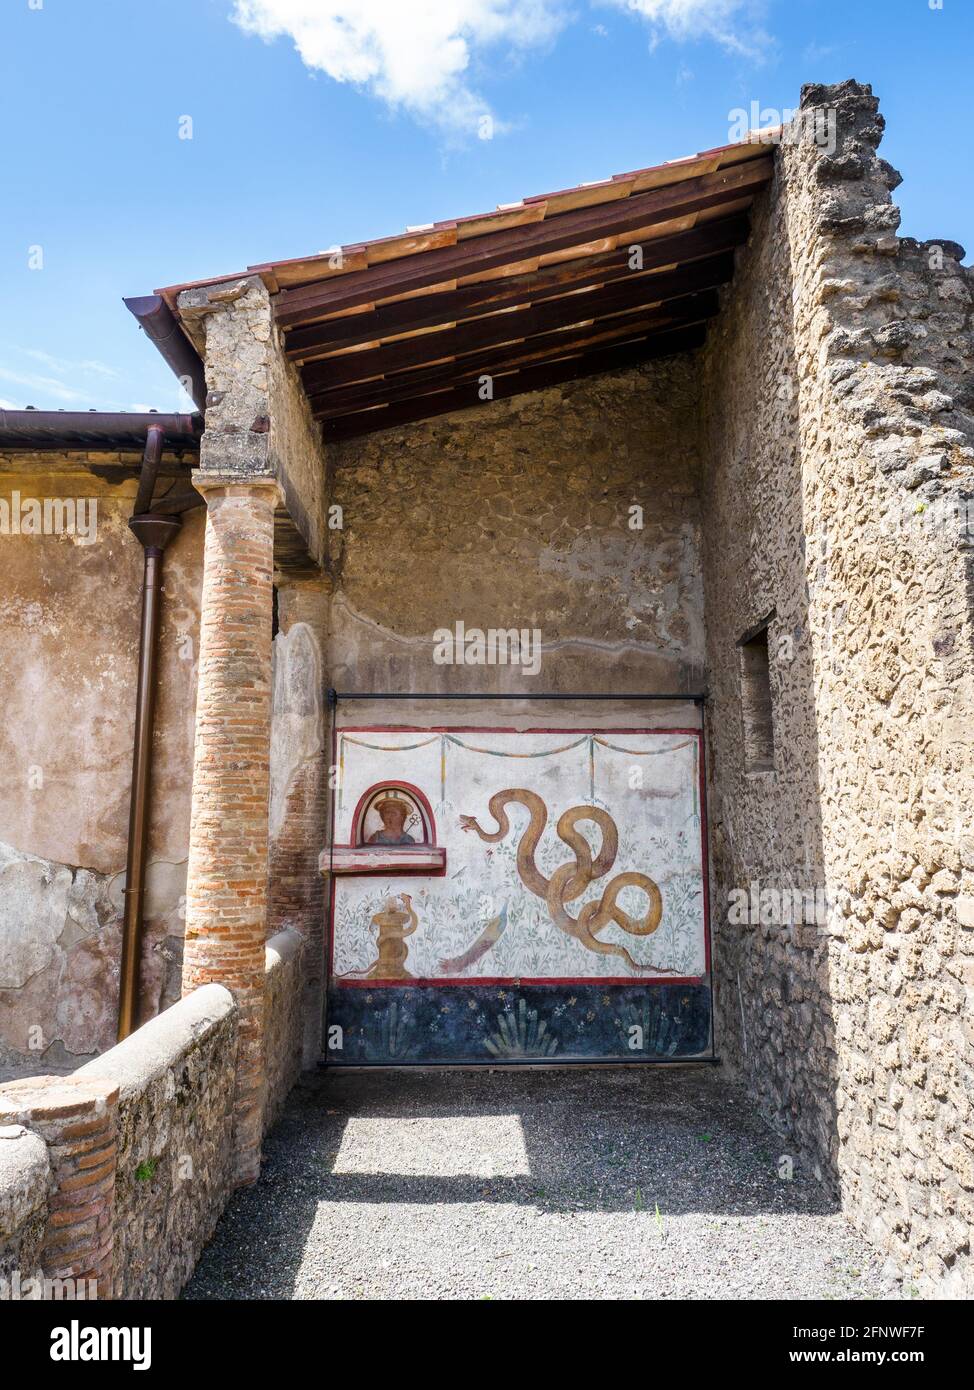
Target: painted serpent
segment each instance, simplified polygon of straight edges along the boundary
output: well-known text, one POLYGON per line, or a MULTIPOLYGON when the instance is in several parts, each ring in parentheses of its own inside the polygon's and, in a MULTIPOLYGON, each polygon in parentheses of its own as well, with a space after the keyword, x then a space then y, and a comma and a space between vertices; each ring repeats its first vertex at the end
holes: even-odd
POLYGON ((511 827, 505 807, 513 803, 523 805, 530 813, 530 821, 517 845, 517 868, 522 881, 534 894, 544 899, 555 924, 594 953, 622 957, 635 971, 652 968, 638 964, 624 945, 599 940, 597 935, 613 921, 627 934, 646 937, 657 930, 662 917, 662 897, 657 883, 641 872, 618 873, 606 886, 599 900, 582 905, 576 920, 567 911, 566 904, 579 897, 591 883, 607 874, 615 861, 618 848, 618 832, 613 818, 604 810, 595 806, 578 806, 565 811, 556 824, 557 835, 574 852, 575 862, 562 865, 547 880, 536 867, 535 853, 547 823, 548 810, 542 797, 521 787, 499 791, 489 799, 488 808, 499 828, 493 832, 484 831, 473 816, 460 815, 463 831, 473 831, 486 843, 497 843, 507 836, 511 827), (641 889, 649 900, 648 911, 636 921, 617 904, 619 894, 627 885, 641 889), (588 820, 599 826, 602 842, 594 860, 587 840, 576 828, 577 822, 588 820))

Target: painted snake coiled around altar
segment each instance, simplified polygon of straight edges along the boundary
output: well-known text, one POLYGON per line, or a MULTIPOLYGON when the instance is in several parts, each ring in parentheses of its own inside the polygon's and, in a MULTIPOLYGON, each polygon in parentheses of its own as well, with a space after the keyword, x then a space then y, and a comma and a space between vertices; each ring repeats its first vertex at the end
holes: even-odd
POLYGON ((621 957, 636 971, 651 968, 637 963, 624 945, 598 940, 598 935, 613 921, 627 934, 646 937, 656 931, 662 919, 662 897, 658 885, 645 874, 633 871, 620 873, 610 880, 598 901, 583 905, 574 919, 565 906, 580 896, 592 882, 604 877, 614 865, 618 849, 618 832, 615 822, 605 810, 595 806, 578 806, 565 811, 556 823, 556 833, 575 855, 575 861, 558 867, 547 880, 536 866, 535 855, 549 816, 544 800, 530 790, 518 788, 501 790, 492 796, 487 806, 499 829, 491 833, 481 828, 475 817, 460 815, 462 829, 475 832, 485 843, 496 843, 504 839, 512 828, 505 807, 513 803, 525 806, 531 817, 518 843, 516 855, 518 875, 531 892, 543 899, 556 926, 594 953, 621 957), (644 891, 650 903, 644 917, 635 920, 617 904, 618 895, 628 885, 644 891), (598 825, 602 843, 594 859, 586 838, 574 827, 584 819, 598 825))

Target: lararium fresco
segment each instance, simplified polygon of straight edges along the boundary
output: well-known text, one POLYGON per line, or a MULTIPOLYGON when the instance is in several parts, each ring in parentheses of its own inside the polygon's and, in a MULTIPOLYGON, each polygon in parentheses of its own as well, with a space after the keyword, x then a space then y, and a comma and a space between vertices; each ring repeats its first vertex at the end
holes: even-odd
POLYGON ((341 785, 335 809, 328 1058, 335 1064, 404 1060, 467 1060, 698 1055, 709 1047, 709 973, 700 739, 697 730, 558 730, 523 732, 474 729, 344 730, 338 732, 341 785))

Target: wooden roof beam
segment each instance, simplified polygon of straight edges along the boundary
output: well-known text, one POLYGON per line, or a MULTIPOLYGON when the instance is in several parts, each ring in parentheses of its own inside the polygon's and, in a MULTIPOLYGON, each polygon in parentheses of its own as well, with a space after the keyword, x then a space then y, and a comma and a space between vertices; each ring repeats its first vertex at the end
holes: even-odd
POLYGON ((567 296, 533 307, 466 321, 458 327, 402 339, 381 346, 323 359, 304 366, 300 375, 307 395, 380 376, 558 329, 566 329, 575 324, 713 288, 729 280, 733 266, 729 255, 725 260, 705 262, 667 278, 666 283, 653 286, 654 277, 642 277, 619 286, 567 296))
POLYGON ((642 309, 600 320, 574 331, 555 331, 415 370, 312 394, 308 398, 313 414, 325 418, 412 397, 485 376, 493 376, 518 366, 556 359, 616 340, 644 336, 648 332, 704 322, 716 314, 718 305, 716 293, 703 293, 677 301, 658 309, 642 309))
POLYGON ((528 368, 498 378, 494 385, 494 401, 481 401, 476 383, 382 408, 345 416, 337 420, 324 422, 322 430, 325 443, 338 441, 476 406, 486 413, 495 401, 607 371, 633 366, 645 361, 695 349, 703 344, 706 329, 701 325, 651 336, 640 342, 591 352, 578 357, 528 368))
POLYGON ((742 213, 678 233, 639 242, 641 270, 632 270, 629 246, 522 274, 379 305, 376 309, 289 330, 284 341, 288 357, 298 362, 307 361, 324 353, 524 304, 537 303, 585 286, 632 278, 675 263, 688 264, 732 250, 746 240, 750 220, 742 213))
POLYGON ((771 177, 774 158, 758 158, 670 186, 631 196, 619 201, 560 214, 537 223, 474 237, 451 246, 407 256, 364 270, 338 275, 324 283, 282 291, 273 299, 278 323, 284 329, 343 310, 483 271, 661 223, 734 200, 763 186, 771 177))

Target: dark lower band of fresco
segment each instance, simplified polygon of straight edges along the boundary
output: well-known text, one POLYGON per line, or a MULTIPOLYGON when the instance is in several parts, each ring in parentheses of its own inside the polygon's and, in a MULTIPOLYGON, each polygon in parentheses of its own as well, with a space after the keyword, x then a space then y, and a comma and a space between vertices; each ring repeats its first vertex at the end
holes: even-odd
POLYGON ((711 996, 709 984, 647 984, 612 986, 589 983, 572 986, 469 985, 331 989, 329 996, 325 1054, 328 1065, 398 1065, 412 1063, 529 1063, 591 1060, 635 1062, 690 1058, 710 1052, 711 996))

